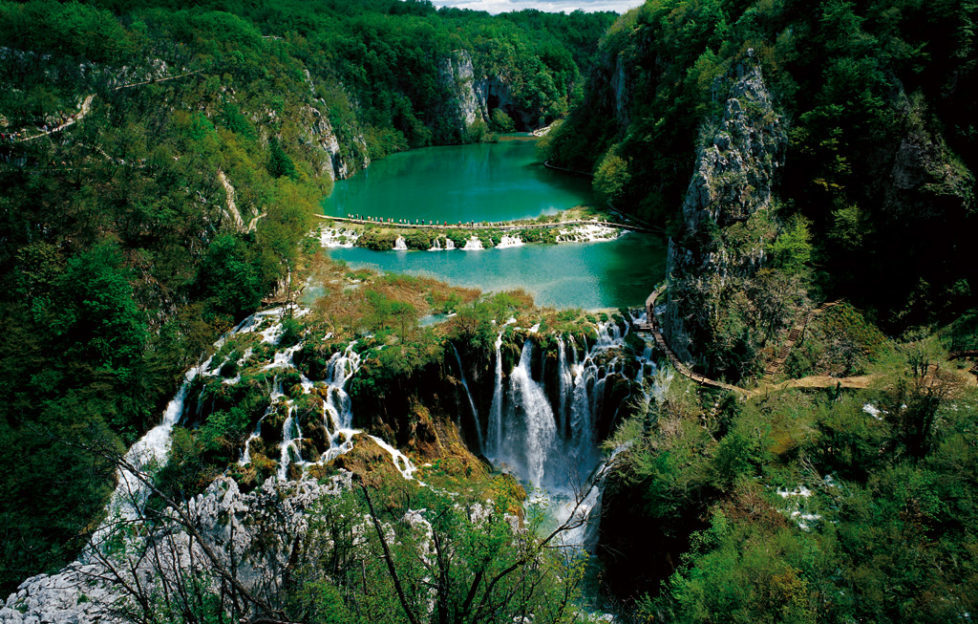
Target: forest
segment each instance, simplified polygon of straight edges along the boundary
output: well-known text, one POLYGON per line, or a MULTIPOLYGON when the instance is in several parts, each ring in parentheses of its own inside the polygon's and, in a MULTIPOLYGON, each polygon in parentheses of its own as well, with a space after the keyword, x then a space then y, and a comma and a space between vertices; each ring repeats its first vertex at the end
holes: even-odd
POLYGON ((812 233, 814 284, 827 300, 844 297, 871 311, 881 326, 896 333, 914 325, 949 320, 974 303, 975 261, 969 242, 976 235, 975 173, 978 144, 975 124, 975 4, 960 0, 926 3, 913 0, 827 1, 654 0, 620 18, 601 40, 601 66, 591 77, 584 99, 550 141, 550 158, 572 168, 595 172, 595 186, 608 204, 652 222, 676 221, 702 136, 709 136, 708 120, 723 106, 722 79, 751 52, 770 89, 776 110, 789 120, 785 162, 778 188, 781 218, 802 217, 812 233))
POLYGON ((288 297, 300 245, 335 177, 348 176, 387 153, 419 146, 490 139, 493 120, 513 121, 501 107, 490 120, 466 124, 448 102, 456 86, 431 61, 464 49, 482 74, 496 76, 509 86, 509 109, 546 122, 562 114, 579 95, 594 59, 599 35, 612 22, 613 14, 549 15, 533 11, 496 17, 478 13, 435 10, 429 3, 397 0, 238 3, 114 2, 38 2, 0 2, 0 121, 5 139, 0 144, 0 316, 6 333, 0 349, 0 550, 0 586, 5 592, 31 574, 57 569, 77 553, 96 523, 111 488, 113 469, 85 449, 101 444, 122 450, 154 424, 185 372, 219 335, 256 309, 266 296, 288 297), (60 132, 42 133, 75 118, 80 121, 60 132))
MULTIPOLYGON (((133 622, 507 622, 969 622, 978 608, 978 367, 976 166, 977 3, 972 0, 650 0, 628 13, 487 13, 437 8, 425 0, 90 1, 0 0, 0 493, 0 590, 19 615, 32 615, 16 592, 25 578, 62 571, 100 533, 125 450, 156 425, 171 399, 185 417, 172 425, 169 463, 149 466, 142 515, 86 555, 100 564, 135 563, 109 577, 124 591, 112 615, 133 622), (482 141, 550 125, 540 159, 590 176, 600 212, 666 233, 670 272, 661 288, 666 348, 637 328, 658 332, 656 311, 541 309, 526 292, 481 293, 421 277, 378 274, 330 260, 316 233, 322 200, 339 181, 398 151, 482 141), (560 461, 589 468, 571 507, 600 490, 590 552, 563 546, 559 536, 583 524, 552 527, 537 490, 489 461, 505 414, 530 414, 530 398, 555 420, 548 451, 569 451, 560 461), (229 562, 206 553, 189 569, 168 569, 161 547, 209 542, 190 514, 206 501, 231 528, 229 562), (251 590, 237 576, 235 525, 265 549, 251 590), (161 586, 126 584, 148 571, 165 580, 161 586), (576 427, 592 456, 569 443, 576 427), (301 293, 311 283, 322 291, 313 301, 301 293), (273 491, 278 479, 295 500, 273 491)), ((367 227, 362 245, 391 249, 393 230, 367 227)), ((418 230, 404 253, 428 253, 435 231, 418 230)), ((98 595, 81 592, 72 607, 84 612, 98 595)), ((536 439, 528 424, 515 437, 536 439)))

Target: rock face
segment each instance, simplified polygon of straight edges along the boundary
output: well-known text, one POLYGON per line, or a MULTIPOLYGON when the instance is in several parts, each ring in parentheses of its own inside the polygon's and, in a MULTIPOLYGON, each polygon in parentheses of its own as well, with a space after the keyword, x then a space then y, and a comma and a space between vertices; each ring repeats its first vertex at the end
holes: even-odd
MULTIPOLYGON (((126 622, 125 610, 136 606, 125 587, 133 587, 136 580, 151 592, 162 598, 163 577, 173 582, 176 570, 183 572, 194 571, 211 577, 216 589, 216 567, 197 538, 192 538, 180 523, 174 520, 154 531, 150 537, 130 539, 125 555, 98 555, 90 549, 79 559, 53 575, 38 575, 23 582, 0 609, 0 623, 7 624, 112 624, 126 622)), ((294 550, 308 530, 307 511, 324 497, 335 496, 351 486, 351 473, 342 473, 323 484, 312 478, 283 483, 272 477, 252 493, 242 493, 233 479, 220 477, 201 494, 189 502, 186 509, 201 539, 220 560, 218 565, 235 574, 241 585, 255 596, 273 596, 277 591, 294 550)))
POLYGON ((328 176, 333 180, 348 178, 361 169, 365 169, 370 163, 366 142, 362 133, 356 132, 348 141, 347 149, 341 148, 340 141, 327 115, 314 106, 308 105, 302 109, 305 120, 305 126, 309 129, 303 138, 322 154, 319 167, 319 174, 328 176))
POLYGON ((710 220, 721 227, 746 220, 757 211, 770 207, 776 172, 783 164, 786 132, 781 116, 774 111, 758 65, 740 64, 736 68, 726 99, 722 119, 705 133, 707 141, 699 147, 695 169, 682 207, 686 230, 694 234, 710 220))
POLYGON ((448 105, 454 127, 460 132, 467 132, 469 128, 478 122, 488 123, 489 115, 487 106, 488 88, 488 80, 484 78, 477 78, 471 56, 467 50, 458 50, 442 60, 439 66, 439 77, 450 93, 448 105))
MULTIPOLYGON (((702 132, 693 175, 682 207, 683 231, 677 240, 670 240, 668 267, 669 288, 662 325, 670 345, 681 359, 693 365, 695 351, 720 352, 734 348, 730 341, 756 340, 755 330, 749 326, 752 280, 764 263, 764 250, 777 234, 777 225, 772 212, 773 192, 778 170, 783 163, 786 141, 786 129, 782 116, 775 111, 759 68, 750 56, 737 66, 727 80, 721 116, 707 123, 702 132), (748 326, 727 327, 731 309, 739 308, 746 314, 734 324, 747 320, 748 326)), ((700 359, 699 363, 716 370, 716 363, 700 359)))
POLYGON ((447 94, 443 115, 449 131, 453 135, 450 140, 465 139, 476 125, 489 124, 494 110, 499 109, 507 114, 514 122, 517 130, 526 131, 537 129, 542 117, 540 110, 527 110, 534 106, 514 96, 509 79, 503 74, 481 71, 474 64, 470 53, 466 50, 456 50, 439 63, 439 79, 447 94))

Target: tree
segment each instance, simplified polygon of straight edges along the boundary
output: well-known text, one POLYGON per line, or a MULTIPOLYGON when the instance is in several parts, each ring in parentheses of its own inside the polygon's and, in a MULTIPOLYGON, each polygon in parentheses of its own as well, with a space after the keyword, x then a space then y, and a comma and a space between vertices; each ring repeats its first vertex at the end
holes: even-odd
POLYGON ((208 300, 208 306, 213 313, 229 315, 238 318, 254 310, 260 302, 264 288, 258 270, 249 257, 251 255, 245 243, 233 235, 226 234, 217 237, 208 248, 207 252, 198 269, 194 282, 195 289, 208 300))

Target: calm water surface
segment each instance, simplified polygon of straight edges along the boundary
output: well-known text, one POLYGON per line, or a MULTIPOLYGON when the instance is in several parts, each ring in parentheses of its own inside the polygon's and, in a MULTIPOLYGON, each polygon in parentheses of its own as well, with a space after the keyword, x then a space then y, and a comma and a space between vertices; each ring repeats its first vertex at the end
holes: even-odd
MULTIPOLYGON (((548 170, 537 161, 535 142, 515 140, 497 143, 430 148, 396 154, 375 163, 352 178, 336 184, 333 194, 324 201, 324 214, 339 216, 357 214, 386 218, 427 219, 452 222, 509 220, 549 214, 591 201, 588 181, 548 170)), ((559 307, 599 308, 641 305, 665 272, 665 242, 654 236, 630 233, 613 242, 533 245, 498 250, 425 252, 380 252, 359 248, 330 250, 330 255, 355 267, 369 267, 388 271, 432 276, 460 286, 494 290, 522 288, 533 294, 538 304, 559 307)))

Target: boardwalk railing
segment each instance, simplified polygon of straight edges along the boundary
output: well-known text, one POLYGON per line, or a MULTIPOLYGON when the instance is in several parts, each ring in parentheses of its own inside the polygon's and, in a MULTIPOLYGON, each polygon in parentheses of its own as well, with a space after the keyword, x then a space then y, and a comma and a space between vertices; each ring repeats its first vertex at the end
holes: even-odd
POLYGON ((552 228, 585 225, 601 226, 643 233, 656 233, 652 230, 642 226, 618 222, 605 221, 598 219, 579 219, 557 222, 538 222, 537 221, 484 223, 446 224, 403 223, 357 218, 316 215, 322 219, 344 223, 387 227, 394 229, 426 229, 449 230, 487 230, 510 231, 537 228, 552 228))
POLYGON ((655 302, 666 288, 663 284, 646 299, 647 323, 636 324, 639 330, 651 332, 659 349, 665 353, 673 366, 679 373, 700 385, 718 388, 740 394, 749 394, 745 389, 729 384, 708 378, 692 371, 685 363, 680 360, 669 346, 659 329, 654 312, 655 302))

